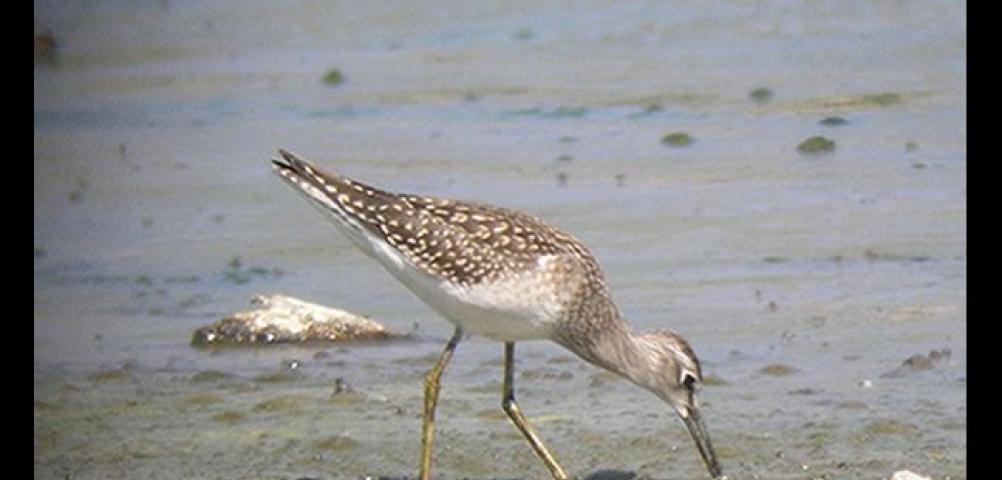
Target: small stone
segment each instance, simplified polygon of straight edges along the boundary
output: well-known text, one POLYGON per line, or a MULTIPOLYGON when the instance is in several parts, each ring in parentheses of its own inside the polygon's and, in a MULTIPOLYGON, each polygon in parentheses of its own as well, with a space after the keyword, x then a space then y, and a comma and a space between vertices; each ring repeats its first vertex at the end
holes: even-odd
POLYGON ((895 472, 891 475, 890 480, 932 480, 931 477, 924 476, 908 470, 900 470, 895 472))

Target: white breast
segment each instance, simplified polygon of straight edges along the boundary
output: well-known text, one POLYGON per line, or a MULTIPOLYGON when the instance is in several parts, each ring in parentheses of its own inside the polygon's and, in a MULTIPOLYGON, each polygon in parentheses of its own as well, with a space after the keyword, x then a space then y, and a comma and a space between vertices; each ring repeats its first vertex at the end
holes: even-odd
POLYGON ((498 341, 515 341, 550 338, 555 323, 561 317, 565 298, 552 282, 547 266, 551 256, 541 257, 537 263, 538 267, 498 281, 465 287, 432 276, 415 268, 396 250, 382 242, 374 242, 381 251, 379 255, 374 255, 389 272, 440 315, 469 333, 479 334, 498 341))

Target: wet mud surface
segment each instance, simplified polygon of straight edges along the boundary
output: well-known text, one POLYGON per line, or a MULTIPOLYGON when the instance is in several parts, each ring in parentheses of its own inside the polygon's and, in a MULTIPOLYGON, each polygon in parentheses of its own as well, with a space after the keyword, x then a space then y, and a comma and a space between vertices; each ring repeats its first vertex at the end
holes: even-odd
MULTIPOLYGON (((34 472, 39 479, 413 478, 418 458, 423 379, 452 331, 273 176, 267 161, 281 147, 387 189, 484 201, 529 211, 584 240, 601 263, 616 300, 638 330, 670 327, 686 336, 703 362, 703 413, 725 473, 730 479, 874 479, 905 469, 940 480, 967 476, 966 145, 966 11, 954 2, 858 5, 840 2, 692 5, 588 4, 572 10, 504 0, 458 6, 431 2, 406 11, 366 4, 102 3, 35 2, 34 129, 34 472), (274 292, 357 312, 413 336, 408 341, 231 348, 192 348, 192 331, 239 309, 254 295, 274 292)), ((682 422, 656 398, 547 342, 517 345, 515 387, 520 406, 564 468, 580 479, 708 478, 682 422)), ((502 345, 475 337, 464 339, 443 379, 434 462, 435 478, 546 479, 546 471, 500 409, 502 345)))

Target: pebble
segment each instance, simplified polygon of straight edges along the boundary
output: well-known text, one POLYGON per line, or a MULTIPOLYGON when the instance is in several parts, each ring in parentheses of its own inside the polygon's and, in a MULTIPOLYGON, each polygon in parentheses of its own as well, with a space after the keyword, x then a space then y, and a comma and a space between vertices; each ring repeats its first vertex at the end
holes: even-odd
POLYGON ((931 477, 924 476, 913 472, 908 470, 900 470, 895 472, 894 472, 890 478, 890 480, 932 480, 931 477))

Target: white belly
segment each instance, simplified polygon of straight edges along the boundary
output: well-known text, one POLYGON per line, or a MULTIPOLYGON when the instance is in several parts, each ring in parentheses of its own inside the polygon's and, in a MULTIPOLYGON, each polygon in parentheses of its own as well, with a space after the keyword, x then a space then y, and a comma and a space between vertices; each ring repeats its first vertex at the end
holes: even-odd
POLYGON ((412 288, 432 308, 465 331, 482 335, 500 341, 514 341, 549 338, 551 334, 559 312, 546 306, 548 299, 539 292, 534 292, 530 282, 511 280, 490 286, 460 287, 450 284, 440 284, 435 292, 444 292, 425 297, 412 288))
POLYGON ((482 335, 495 340, 508 342, 550 338, 556 321, 560 318, 562 307, 559 296, 554 294, 554 289, 543 281, 543 275, 527 272, 500 282, 464 287, 453 284, 422 272, 405 260, 401 254, 391 247, 381 242, 373 242, 374 250, 372 255, 397 279, 436 312, 465 332, 482 335))

